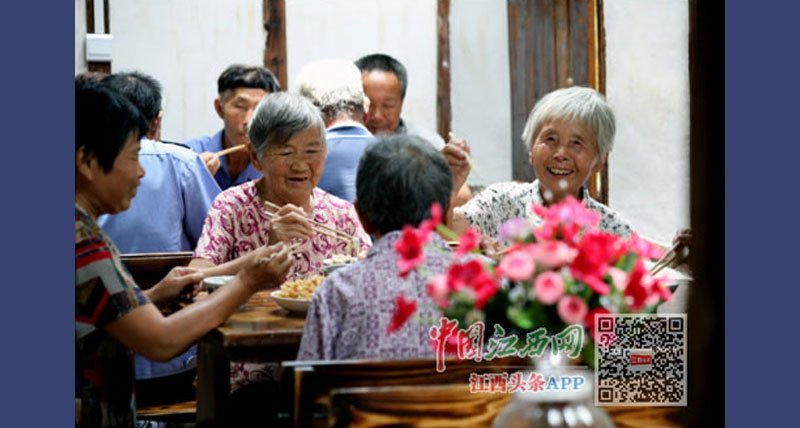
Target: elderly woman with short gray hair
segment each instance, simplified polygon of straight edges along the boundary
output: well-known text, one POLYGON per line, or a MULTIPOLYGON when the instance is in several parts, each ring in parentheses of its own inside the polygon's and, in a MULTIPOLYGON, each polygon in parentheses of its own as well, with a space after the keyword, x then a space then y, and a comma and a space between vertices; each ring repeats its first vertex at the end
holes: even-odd
MULTIPOLYGON (((228 189, 218 195, 209 211, 190 266, 212 268, 215 274, 232 274, 255 248, 280 242, 296 245, 293 265, 287 276, 287 280, 295 280, 309 277, 319 272, 324 259, 347 252, 349 248, 349 240, 314 232, 311 221, 333 228, 360 241, 359 252, 366 252, 372 242, 361 225, 353 205, 316 187, 322 172, 326 156, 325 128, 318 109, 308 99, 296 94, 281 92, 265 96, 257 106, 248 128, 252 163, 264 177, 228 189), (265 205, 281 207, 279 209, 269 208, 265 205)), ((244 375, 236 370, 242 366, 233 365, 232 374, 235 388, 244 375)), ((246 377, 252 381, 263 377, 270 378, 269 374, 250 371, 246 377)))
MULTIPOLYGON (((584 87, 571 87, 556 90, 547 94, 538 101, 529 115, 522 137, 529 154, 529 160, 536 173, 537 179, 530 183, 499 183, 488 187, 465 205, 454 210, 452 224, 453 229, 460 232, 471 226, 478 228, 483 234, 493 237, 497 235, 501 224, 513 218, 532 218, 537 223, 539 218, 531 211, 531 204, 547 205, 558 202, 568 195, 572 195, 600 214, 599 229, 627 238, 631 232, 629 224, 610 208, 591 198, 586 186, 591 176, 599 171, 612 149, 615 130, 614 114, 604 97, 593 89, 584 87)), ((456 188, 465 181, 470 169, 465 156, 470 151, 463 140, 452 140, 443 151, 454 173, 454 181, 456 188)))

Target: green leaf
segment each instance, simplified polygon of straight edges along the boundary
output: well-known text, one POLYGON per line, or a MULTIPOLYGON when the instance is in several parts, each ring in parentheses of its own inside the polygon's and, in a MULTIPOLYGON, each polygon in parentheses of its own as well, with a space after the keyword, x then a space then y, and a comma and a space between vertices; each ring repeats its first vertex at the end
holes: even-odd
POLYGON ((508 318, 519 328, 523 330, 529 330, 533 329, 534 325, 534 320, 531 313, 520 308, 516 306, 510 306, 507 311, 508 318))

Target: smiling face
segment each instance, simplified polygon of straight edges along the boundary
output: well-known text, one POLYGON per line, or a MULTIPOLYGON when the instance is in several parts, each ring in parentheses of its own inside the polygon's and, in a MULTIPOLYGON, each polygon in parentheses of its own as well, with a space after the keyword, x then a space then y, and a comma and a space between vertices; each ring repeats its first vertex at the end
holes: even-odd
POLYGON ((542 191, 545 196, 548 189, 554 197, 548 203, 557 202, 570 193, 578 199, 580 187, 585 184, 591 175, 599 170, 602 164, 594 132, 580 121, 570 120, 568 121, 550 121, 544 123, 535 138, 529 152, 530 161, 542 186, 542 191))
POLYGON ((380 70, 362 71, 362 79, 365 93, 369 99, 369 108, 365 116, 366 127, 374 134, 382 133, 387 134, 393 133, 399 124, 403 101, 402 91, 399 79, 394 73, 380 70))
POLYGON ((86 208, 95 216, 103 214, 114 214, 128 209, 140 183, 141 178, 145 176, 145 171, 138 161, 138 155, 140 144, 137 133, 131 132, 127 138, 125 144, 115 159, 111 170, 106 173, 94 156, 89 156, 83 165, 78 165, 78 170, 81 174, 81 187, 80 191, 82 199, 86 201, 86 208))
POLYGON ((241 87, 230 90, 223 94, 223 98, 215 100, 215 107, 219 116, 223 119, 225 127, 224 133, 225 139, 229 141, 232 146, 243 144, 250 144, 247 130, 247 126, 258 103, 268 92, 259 88, 251 88, 241 87))
POLYGON ((260 161, 253 155, 254 166, 264 175, 264 179, 266 199, 279 205, 290 203, 301 207, 307 205, 312 192, 320 180, 326 155, 326 147, 319 128, 313 124, 312 126, 294 134, 284 145, 269 148, 260 161))

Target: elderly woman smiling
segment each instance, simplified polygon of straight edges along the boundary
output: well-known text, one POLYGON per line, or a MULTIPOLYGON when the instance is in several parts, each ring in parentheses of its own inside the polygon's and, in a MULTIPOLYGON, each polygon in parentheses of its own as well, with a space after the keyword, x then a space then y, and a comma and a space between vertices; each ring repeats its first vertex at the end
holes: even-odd
MULTIPOLYGON (((327 193, 316 187, 322 173, 326 156, 326 143, 323 120, 317 108, 303 96, 281 92, 266 96, 259 102, 249 125, 249 137, 252 143, 251 160, 264 177, 228 189, 218 195, 209 211, 190 266, 202 268, 212 267, 206 274, 232 274, 249 261, 251 250, 267 244, 283 243, 295 245, 294 261, 286 280, 296 280, 312 276, 320 270, 323 259, 349 251, 350 240, 314 232, 311 220, 337 230, 360 241, 359 253, 368 250, 372 241, 362 227, 352 204, 327 193), (265 207, 265 202, 281 208, 277 210, 265 207)), ((232 367, 232 390, 248 382, 274 378, 271 366, 242 365, 235 363, 232 367)))
MULTIPOLYGON (((527 121, 522 138, 528 149, 529 158, 538 178, 531 183, 500 183, 490 186, 465 205, 454 210, 452 224, 453 229, 460 232, 470 225, 476 227, 489 236, 497 236, 501 223, 514 218, 538 218, 531 210, 531 204, 550 205, 570 195, 585 203, 587 207, 598 212, 601 216, 600 229, 626 238, 631 234, 631 227, 617 213, 590 197, 586 185, 590 177, 600 169, 612 149, 615 130, 615 120, 613 112, 603 96, 594 90, 586 87, 570 87, 556 90, 547 94, 536 103, 527 121)), ((465 181, 470 169, 465 156, 469 150, 464 141, 452 140, 443 151, 454 173, 455 188, 465 181)))
POLYGON ((205 267, 221 265, 214 273, 235 273, 239 264, 236 260, 262 245, 282 242, 300 244, 296 249, 295 262, 287 278, 293 280, 311 276, 319 270, 324 259, 348 250, 349 240, 315 233, 310 220, 336 229, 361 241, 359 251, 368 250, 371 241, 361 225, 352 205, 316 187, 322 173, 326 156, 326 143, 323 121, 317 108, 302 96, 281 92, 264 97, 257 107, 249 125, 249 136, 252 143, 250 160, 263 177, 226 190, 216 198, 209 212, 190 266, 205 267), (266 202, 281 208, 277 211, 264 206, 266 202))

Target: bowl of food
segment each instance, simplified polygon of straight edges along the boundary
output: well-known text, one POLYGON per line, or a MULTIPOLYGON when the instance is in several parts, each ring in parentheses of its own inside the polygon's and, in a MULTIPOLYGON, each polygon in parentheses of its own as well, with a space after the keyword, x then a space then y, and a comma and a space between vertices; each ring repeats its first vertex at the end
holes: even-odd
POLYGON ((328 275, 335 270, 342 267, 347 266, 354 263, 359 260, 357 257, 355 257, 343 254, 336 254, 331 257, 327 259, 323 260, 321 270, 325 275, 328 275))
POLYGON ((221 276, 214 276, 208 277, 203 280, 203 288, 210 293, 217 289, 235 277, 232 275, 223 275, 221 276))
POLYGON ((309 278, 286 282, 282 284, 280 289, 273 291, 270 295, 276 302, 280 306, 290 312, 301 313, 307 312, 313 294, 317 287, 321 284, 325 277, 320 275, 315 275, 309 278))

